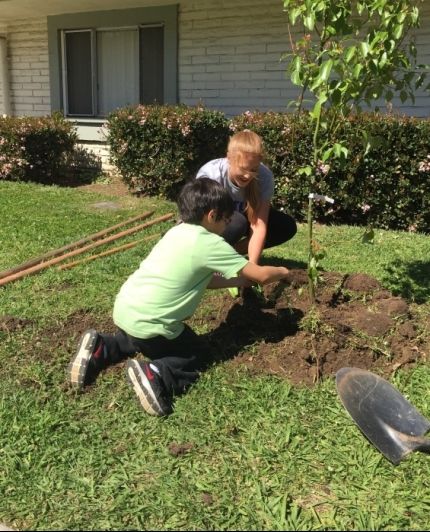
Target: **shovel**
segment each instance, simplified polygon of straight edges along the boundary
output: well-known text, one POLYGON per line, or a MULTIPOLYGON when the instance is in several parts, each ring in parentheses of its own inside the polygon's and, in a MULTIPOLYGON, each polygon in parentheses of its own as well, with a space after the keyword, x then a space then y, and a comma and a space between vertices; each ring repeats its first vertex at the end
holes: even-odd
POLYGON ((354 421, 369 440, 386 458, 396 465, 410 453, 416 450, 423 451, 430 451, 430 438, 422 437, 430 428, 430 421, 423 416, 407 401, 405 397, 386 380, 370 372, 358 368, 346 367, 339 370, 336 375, 336 384, 338 393, 344 406, 354 421))

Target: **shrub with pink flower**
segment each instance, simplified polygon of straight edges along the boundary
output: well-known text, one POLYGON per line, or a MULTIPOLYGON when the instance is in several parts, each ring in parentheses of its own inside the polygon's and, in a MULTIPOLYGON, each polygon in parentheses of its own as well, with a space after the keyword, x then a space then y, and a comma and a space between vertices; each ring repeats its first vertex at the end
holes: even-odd
POLYGON ((165 105, 141 105, 117 110, 108 117, 108 140, 112 162, 118 169, 125 183, 144 194, 151 195, 159 195, 173 199, 184 182, 194 175, 200 166, 212 158, 224 156, 229 133, 228 122, 223 113, 207 109, 200 104, 194 107, 182 105, 175 106, 165 105))
POLYGON ((77 138, 75 129, 71 122, 67 121, 58 113, 51 116, 39 117, 10 117, 6 116, 0 118, 0 179, 44 181, 52 177, 59 168, 65 156, 73 151, 77 138))

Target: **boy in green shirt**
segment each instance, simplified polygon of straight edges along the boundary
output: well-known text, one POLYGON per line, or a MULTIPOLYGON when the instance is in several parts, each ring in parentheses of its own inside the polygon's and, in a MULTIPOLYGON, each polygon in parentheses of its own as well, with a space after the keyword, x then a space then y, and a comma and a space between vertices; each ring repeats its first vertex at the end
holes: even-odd
POLYGON ((227 191, 216 182, 207 178, 203 178, 186 183, 177 202, 182 223, 170 229, 122 286, 114 304, 113 319, 119 330, 115 335, 102 334, 90 328, 82 335, 77 351, 69 367, 69 378, 72 385, 81 389, 95 377, 106 366, 141 352, 151 361, 147 362, 130 359, 126 366, 127 376, 137 395, 144 410, 151 415, 161 416, 168 415, 172 410, 173 398, 183 392, 198 379, 199 374, 210 362, 210 346, 187 325, 182 323, 193 314, 201 300, 206 288, 221 288, 250 286, 255 283, 265 284, 283 279, 289 273, 286 267, 261 266, 251 263, 232 248, 221 236, 233 213, 233 203, 227 191))

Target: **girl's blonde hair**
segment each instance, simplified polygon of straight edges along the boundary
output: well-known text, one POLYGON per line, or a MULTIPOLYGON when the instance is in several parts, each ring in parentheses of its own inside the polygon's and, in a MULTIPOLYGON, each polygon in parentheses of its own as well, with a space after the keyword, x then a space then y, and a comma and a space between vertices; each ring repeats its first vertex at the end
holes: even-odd
MULTIPOLYGON (((233 159, 240 164, 242 154, 249 153, 257 156, 263 159, 264 151, 263 142, 260 136, 254 132, 246 129, 235 134, 230 138, 227 151, 229 158, 233 159)), ((260 204, 260 186, 257 178, 253 178, 244 190, 246 203, 246 211, 248 219, 251 222, 255 220, 257 210, 260 204)))

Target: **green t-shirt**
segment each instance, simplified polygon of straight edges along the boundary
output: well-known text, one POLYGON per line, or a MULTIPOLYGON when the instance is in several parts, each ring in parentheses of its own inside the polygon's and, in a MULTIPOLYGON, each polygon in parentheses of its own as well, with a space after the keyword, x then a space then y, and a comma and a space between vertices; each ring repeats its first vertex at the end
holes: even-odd
POLYGON ((138 338, 149 338, 159 335, 172 339, 178 336, 184 329, 183 321, 194 313, 214 272, 220 272, 226 279, 235 276, 249 261, 240 255, 221 237, 208 231, 202 226, 183 223, 170 229, 156 245, 146 259, 142 261, 138 270, 133 273, 122 286, 115 302, 113 316, 115 324, 129 334, 138 338))

